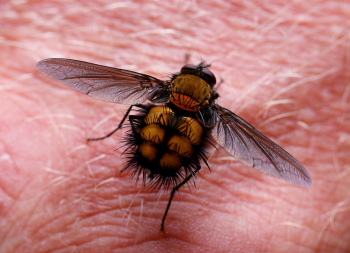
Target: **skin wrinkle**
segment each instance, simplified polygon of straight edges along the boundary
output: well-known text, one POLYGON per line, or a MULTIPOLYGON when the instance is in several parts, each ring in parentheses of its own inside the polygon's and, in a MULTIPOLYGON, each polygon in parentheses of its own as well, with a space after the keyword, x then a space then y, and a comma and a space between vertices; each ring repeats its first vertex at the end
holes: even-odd
MULTIPOLYGON (((77 224, 78 226, 79 222, 78 224, 74 221, 76 220, 72 220, 72 223, 70 224, 77 224)), ((99 233, 98 237, 100 240, 101 235, 99 233)), ((111 236, 112 238, 113 234, 112 232, 110 236, 111 236)), ((99 228, 97 227, 94 228, 95 230, 99 228)), ((74 243, 75 247, 77 244, 78 243, 74 243)), ((64 226, 68 228, 70 227, 68 226, 64 226)), ((82 219, 82 221, 85 220, 87 219, 82 219)), ((83 226, 86 227, 86 225, 83 226)), ((82 242, 79 243, 82 244, 82 242)), ((70 243, 66 244, 69 245, 69 244, 70 243)), ((81 237, 84 238, 86 237, 81 237)), ((101 226, 100 224, 99 226, 101 226)), ((62 232, 64 232, 63 230, 62 232)), ((82 224, 80 226, 83 224, 79 223, 82 224)), ((81 232, 81 229, 80 230, 81 232)))
MULTIPOLYGON (((350 226, 346 220, 348 204, 338 207, 346 198, 343 185, 349 178, 345 165, 349 160, 345 157, 338 161, 338 169, 334 170, 334 161, 349 145, 340 145, 337 150, 327 144, 336 142, 350 130, 345 129, 347 99, 341 99, 348 84, 347 63, 341 57, 348 46, 346 18, 349 14, 346 2, 303 1, 283 2, 278 1, 260 2, 249 1, 236 3, 225 1, 214 4, 182 1, 144 4, 140 9, 137 2, 118 8, 110 8, 110 3, 92 2, 88 6, 82 2, 51 2, 44 5, 40 2, 17 3, 16 8, 11 1, 0 8, 4 22, 0 34, 4 49, 0 53, 2 82, 0 92, 2 104, 13 110, 22 100, 12 104, 5 98, 16 89, 25 90, 18 95, 38 93, 25 99, 36 101, 42 97, 51 113, 72 113, 83 131, 77 136, 60 128, 59 133, 47 128, 47 122, 40 120, 43 126, 36 134, 32 133, 41 125, 34 124, 24 131, 18 131, 27 125, 14 124, 14 115, 6 114, 0 126, 3 141, 8 144, 8 151, 17 166, 12 176, 1 180, 11 181, 15 188, 33 179, 32 183, 24 187, 20 194, 23 199, 40 191, 35 186, 46 182, 34 179, 43 176, 43 167, 64 171, 79 168, 76 173, 89 173, 80 165, 102 154, 107 154, 107 158, 90 164, 96 180, 85 182, 83 187, 91 189, 107 178, 116 177, 118 181, 98 188, 98 195, 107 206, 112 197, 128 192, 127 198, 144 199, 143 216, 140 227, 139 205, 133 207, 131 217, 136 223, 129 226, 125 222, 113 232, 118 234, 110 241, 102 239, 105 251, 132 252, 149 252, 153 249, 194 252, 215 250, 243 252, 264 248, 264 252, 331 252, 345 252, 347 248, 338 236, 350 226), (177 204, 172 207, 166 229, 169 234, 164 237, 157 235, 159 222, 168 197, 165 193, 160 199, 152 219, 147 219, 149 213, 154 213, 153 205, 158 196, 144 189, 141 196, 132 195, 143 186, 131 183, 128 175, 119 175, 120 151, 113 152, 123 133, 116 134, 109 140, 88 145, 89 154, 76 153, 70 161, 70 152, 65 151, 83 144, 86 137, 95 137, 91 130, 95 124, 113 110, 125 110, 123 106, 97 102, 68 90, 62 94, 58 93, 59 84, 35 72, 34 65, 39 59, 55 56, 69 57, 117 67, 131 65, 132 69, 162 78, 169 72, 178 70, 182 66, 184 51, 192 54, 191 63, 198 63, 201 55, 208 62, 215 60, 212 70, 216 75, 224 78, 225 82, 220 89, 220 104, 232 110, 257 126, 262 122, 287 112, 302 111, 300 116, 281 119, 277 122, 271 122, 261 130, 275 140, 284 140, 278 144, 290 151, 300 143, 306 150, 298 154, 291 152, 308 168, 314 179, 314 185, 307 191, 289 186, 282 191, 273 192, 285 182, 267 178, 263 175, 234 161, 219 161, 225 152, 216 152, 209 161, 211 173, 204 166, 189 199, 180 194, 174 198, 177 204), (257 196, 243 197, 248 188, 252 193, 261 191, 275 200, 293 198, 292 206, 303 215, 289 214, 286 202, 274 208, 273 218, 266 214, 269 222, 264 224, 265 219, 250 219, 248 227, 224 226, 212 233, 210 221, 196 217, 197 210, 191 208, 191 200, 205 203, 210 201, 210 208, 215 208, 215 201, 223 196, 231 196, 226 201, 231 205, 235 204, 234 217, 223 214, 218 209, 215 226, 219 226, 230 217, 238 224, 245 224, 249 208, 243 203, 234 204, 244 197, 251 207, 259 208, 262 216, 268 206, 256 200, 257 196), (279 95, 278 99, 291 99, 294 105, 277 106, 262 116, 258 113, 278 92, 299 80, 309 85, 300 85, 279 95), (281 230, 277 224, 281 221, 280 213, 310 230, 291 228, 281 230), (43 162, 31 165, 30 159, 25 165, 23 155, 27 160, 32 150, 43 152, 45 148, 50 154, 50 166, 47 166, 47 154, 34 158, 43 162), (227 177, 224 182, 232 185, 215 187, 210 178, 220 176, 227 177), (299 119, 311 128, 307 131, 300 127, 290 132, 299 119), (54 136, 50 144, 45 142, 46 135, 38 135, 47 131, 54 136), (340 209, 330 227, 330 211, 340 209), (175 33, 151 34, 143 31, 165 31, 169 29, 175 33), (8 137, 11 133, 22 138, 8 143, 8 137), (331 69, 335 71, 312 80, 312 77, 331 69), (17 78, 24 73, 36 73, 26 79, 17 78), (124 227, 127 233, 122 240, 118 232, 124 227), (134 42, 127 34, 140 34, 134 42), (304 108, 316 113, 309 118, 304 108), (288 78, 289 73, 298 75, 296 80, 288 78), (265 79, 257 82, 265 73, 271 73, 265 79), (205 191, 216 191, 218 195, 211 193, 205 196, 205 191), (130 237, 130 244, 120 241, 130 237), (344 87, 341 94, 335 87, 344 87), (184 206, 180 205, 183 198, 187 200, 184 206), (340 113, 343 122, 336 120, 340 113), (211 244, 204 242, 209 236, 211 244), (225 236, 231 240, 220 241, 225 236), (130 15, 131 10, 139 15, 130 15), (22 145, 29 140, 31 145, 22 145), (323 212, 327 216, 318 218, 323 212), (222 195, 223 190, 230 194, 222 195), (214 243, 221 243, 221 248, 214 243)), ((25 241, 19 240, 21 233, 38 224, 21 222, 21 218, 36 211, 39 215, 51 200, 47 199, 33 208, 24 206, 20 215, 15 208, 10 210, 17 224, 13 225, 8 217, 4 216, 0 232, 11 231, 11 238, 0 243, 0 252, 31 252, 39 244, 38 252, 46 251, 50 241, 46 241, 45 235, 41 238, 32 237, 25 241), (17 237, 17 251, 7 250, 17 237)), ((77 180, 73 176, 70 182, 57 186, 50 180, 52 200, 77 198, 81 191, 73 182, 77 180)), ((50 233, 61 252, 72 250, 84 252, 81 248, 73 246, 65 248, 65 238, 73 237, 68 229, 60 233, 61 244, 56 234, 61 228, 55 227, 50 233)), ((67 213, 60 216, 63 220, 68 215, 80 215, 79 210, 73 211, 62 202, 53 212, 66 208, 67 213)), ((29 113, 20 117, 38 115, 34 106, 43 107, 42 102, 23 107, 29 113)), ((86 229, 98 238, 101 221, 95 216, 96 229, 86 229)), ((102 249, 101 245, 93 239, 85 249, 102 249)), ((119 220, 118 210, 110 219, 119 220)), ((94 198, 87 203, 99 203, 94 198)), ((101 133, 109 130, 101 126, 101 133)), ((7 192, 15 191, 6 186, 7 192)), ((17 207, 26 203, 18 202, 17 207)))
MULTIPOLYGON (((260 198, 256 192, 246 193, 240 192, 242 191, 232 193, 226 186, 228 184, 211 184, 216 186, 216 188, 205 186, 200 185, 197 190, 199 195, 203 195, 203 197, 199 198, 198 203, 206 203, 207 199, 212 197, 216 199, 216 193, 210 194, 205 194, 205 190, 203 193, 202 187, 207 188, 213 189, 222 188, 228 196, 222 196, 224 200, 216 200, 221 201, 209 205, 209 207, 219 213, 229 212, 230 208, 232 212, 233 206, 240 205, 251 205, 251 203, 258 204, 263 203, 266 205, 269 201, 273 204, 273 198, 267 193, 259 191, 261 196, 260 198), (221 205, 217 205, 220 203, 224 204, 223 207, 227 206, 227 207, 222 209, 221 205), (234 202, 228 206, 227 205, 231 202, 234 202)), ((191 202, 197 199, 191 196, 191 202)), ((211 181, 205 180, 209 183, 211 181)), ((278 192, 278 190, 274 192, 278 192)))

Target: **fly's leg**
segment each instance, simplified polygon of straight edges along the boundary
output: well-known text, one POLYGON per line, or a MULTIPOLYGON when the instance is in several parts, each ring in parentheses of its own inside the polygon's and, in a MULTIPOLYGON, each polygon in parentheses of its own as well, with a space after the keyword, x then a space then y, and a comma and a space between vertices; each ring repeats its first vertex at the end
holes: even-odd
POLYGON ((171 203, 176 192, 192 178, 196 175, 196 174, 201 168, 199 165, 195 171, 194 171, 188 176, 180 183, 172 189, 168 203, 164 214, 162 220, 160 232, 164 232, 164 227, 166 218, 168 214, 171 204, 171 203))
POLYGON ((185 65, 187 65, 189 61, 191 55, 189 54, 191 53, 186 53, 185 56, 185 62, 184 60, 185 65))
POLYGON ((221 77, 219 83, 215 85, 214 90, 215 91, 217 91, 219 88, 224 82, 224 81, 221 77))
POLYGON ((131 105, 128 109, 120 123, 116 129, 115 129, 111 132, 105 136, 98 138, 89 138, 87 139, 88 143, 90 141, 97 141, 105 139, 109 137, 115 133, 117 131, 122 128, 123 125, 126 119, 130 113, 131 110, 134 105, 131 105))

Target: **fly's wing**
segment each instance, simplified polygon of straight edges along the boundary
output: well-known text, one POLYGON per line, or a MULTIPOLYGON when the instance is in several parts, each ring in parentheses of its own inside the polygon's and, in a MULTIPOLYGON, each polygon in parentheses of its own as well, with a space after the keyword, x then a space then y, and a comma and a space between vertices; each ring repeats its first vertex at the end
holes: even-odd
POLYGON ((151 76, 131 71, 104 66, 81 61, 59 58, 53 58, 49 59, 45 59, 37 63, 37 69, 48 76, 58 80, 68 87, 80 92, 87 94, 92 97, 105 101, 126 104, 139 104, 148 100, 152 101, 157 99, 161 101, 163 97, 166 101, 169 96, 166 86, 166 82, 158 79, 151 76))
POLYGON ((311 177, 305 168, 295 158, 282 148, 260 132, 247 122, 232 112, 219 106, 215 106, 218 113, 218 119, 216 124, 213 128, 211 133, 214 139, 233 156, 248 166, 255 168, 264 173, 271 176, 282 179, 286 181, 301 187, 309 187, 312 183, 311 177))

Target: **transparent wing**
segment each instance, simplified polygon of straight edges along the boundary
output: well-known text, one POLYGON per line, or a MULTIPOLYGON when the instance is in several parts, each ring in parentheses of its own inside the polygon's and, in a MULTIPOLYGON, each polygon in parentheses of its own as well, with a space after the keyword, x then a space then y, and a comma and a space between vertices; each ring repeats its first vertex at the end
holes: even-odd
POLYGON ((45 59, 37 63, 37 68, 43 73, 61 82, 67 86, 77 91, 87 94, 92 97, 105 101, 126 104, 139 104, 149 100, 161 99, 163 97, 167 98, 169 95, 166 86, 166 82, 158 79, 151 76, 131 71, 104 66, 81 61, 59 58, 52 58, 48 59, 45 59))
POLYGON ((266 174, 274 177, 279 178, 301 187, 309 187, 312 183, 311 177, 305 168, 295 158, 282 148, 260 132, 247 122, 232 112, 219 106, 214 106, 217 108, 218 116, 217 124, 213 128, 211 133, 214 139, 234 157, 247 165, 257 169, 266 174))

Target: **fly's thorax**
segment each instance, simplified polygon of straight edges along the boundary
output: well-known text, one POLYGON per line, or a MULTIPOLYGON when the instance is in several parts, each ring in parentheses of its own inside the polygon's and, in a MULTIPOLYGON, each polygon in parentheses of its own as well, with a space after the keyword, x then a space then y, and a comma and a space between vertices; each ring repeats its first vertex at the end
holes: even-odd
POLYGON ((139 131, 139 135, 142 140, 139 145, 138 150, 144 161, 146 166, 155 174, 166 174, 177 173, 183 166, 187 166, 196 155, 197 149, 201 146, 203 137, 205 130, 203 126, 194 118, 177 115, 172 109, 167 106, 157 106, 151 108, 144 117, 143 123, 139 131))
POLYGON ((178 107, 185 110, 197 112, 200 107, 208 104, 211 97, 212 87, 205 81, 201 78, 197 76, 189 74, 180 74, 173 80, 173 84, 171 88, 171 95, 170 102, 171 102, 178 107))

